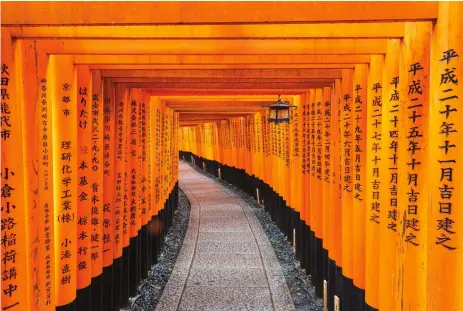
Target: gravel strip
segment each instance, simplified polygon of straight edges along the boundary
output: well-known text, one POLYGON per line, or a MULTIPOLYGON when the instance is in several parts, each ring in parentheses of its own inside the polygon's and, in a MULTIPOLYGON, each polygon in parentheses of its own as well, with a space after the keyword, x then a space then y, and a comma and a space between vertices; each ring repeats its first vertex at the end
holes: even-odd
POLYGON ((175 212, 172 226, 169 230, 165 238, 165 243, 158 257, 158 262, 148 274, 148 278, 141 283, 138 288, 138 295, 129 299, 129 304, 120 310, 123 311, 146 311, 155 310, 156 306, 159 301, 174 267, 187 230, 190 211, 191 206, 189 201, 183 191, 179 187, 179 206, 175 212))
POLYGON ((313 311, 323 311, 323 300, 315 296, 315 288, 311 283, 311 279, 310 275, 306 275, 305 270, 300 267, 300 263, 297 261, 291 245, 275 223, 271 220, 271 216, 267 212, 264 207, 256 202, 254 198, 250 196, 238 188, 192 165, 192 167, 202 174, 220 183, 229 189, 240 195, 251 207, 259 221, 273 247, 280 264, 296 310, 313 311))

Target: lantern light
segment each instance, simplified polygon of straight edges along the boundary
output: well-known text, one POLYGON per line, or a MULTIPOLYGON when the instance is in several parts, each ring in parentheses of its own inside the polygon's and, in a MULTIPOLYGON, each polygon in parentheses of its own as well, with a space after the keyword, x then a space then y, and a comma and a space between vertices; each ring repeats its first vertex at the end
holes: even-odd
POLYGON ((265 106, 263 107, 268 107, 269 109, 269 117, 268 122, 271 123, 277 124, 282 123, 289 123, 290 119, 290 108, 295 108, 298 106, 292 105, 291 105, 281 100, 281 96, 279 94, 277 103, 271 105, 265 106))

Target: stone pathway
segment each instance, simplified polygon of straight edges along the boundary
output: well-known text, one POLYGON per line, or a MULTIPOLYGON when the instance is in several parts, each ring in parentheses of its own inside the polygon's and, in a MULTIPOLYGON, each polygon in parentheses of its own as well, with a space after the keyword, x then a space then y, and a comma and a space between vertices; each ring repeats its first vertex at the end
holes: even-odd
POLYGON ((190 217, 187 232, 174 269, 155 311, 180 310, 200 310, 204 311, 219 310, 295 310, 293 303, 280 266, 273 249, 259 222, 246 202, 233 192, 212 180, 202 175, 185 163, 180 163, 180 188, 184 191, 191 203, 190 217))

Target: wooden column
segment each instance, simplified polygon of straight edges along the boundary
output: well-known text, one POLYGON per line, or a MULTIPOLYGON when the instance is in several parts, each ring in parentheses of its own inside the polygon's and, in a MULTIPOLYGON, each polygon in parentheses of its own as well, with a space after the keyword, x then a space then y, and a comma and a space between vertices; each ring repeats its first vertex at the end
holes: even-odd
POLYGON ((138 112, 139 108, 139 101, 137 89, 130 89, 129 102, 130 111, 129 113, 130 117, 129 130, 128 136, 129 136, 129 177, 130 200, 129 204, 130 218, 130 237, 134 238, 137 236, 140 225, 140 220, 138 216, 139 203, 138 192, 139 172, 138 163, 139 127, 138 129, 139 116, 138 112))
POLYGON ((367 136, 367 109, 368 71, 368 66, 365 64, 356 64, 353 77, 352 106, 352 123, 353 135, 352 139, 353 151, 352 157, 353 183, 352 224, 352 247, 353 275, 354 293, 355 297, 354 306, 355 310, 361 310, 364 303, 365 275, 365 235, 366 195, 366 185, 365 181, 366 171, 366 152, 367 148, 366 144, 367 136))
MULTIPOLYGON (((381 133, 381 160, 383 166, 379 170, 381 184, 380 187, 380 211, 379 215, 380 237, 380 242, 378 260, 378 266, 382 268, 378 270, 379 277, 378 286, 378 304, 380 310, 387 310, 394 309, 397 277, 396 271, 397 237, 399 231, 397 226, 399 214, 398 213, 398 153, 400 145, 398 136, 400 123, 399 114, 400 97, 399 80, 399 64, 401 53, 401 41, 396 39, 390 39, 387 44, 387 52, 385 56, 382 80, 382 110, 381 133)), ((366 222, 374 222, 376 218, 377 213, 372 213, 366 222)), ((374 304, 374 297, 373 294, 366 303, 374 304)), ((372 224, 366 228, 371 228, 372 224)), ((377 244, 373 240, 371 243, 377 244)))
POLYGON ((52 150, 52 113, 50 87, 50 80, 48 76, 48 63, 49 57, 42 51, 36 51, 37 55, 37 72, 40 79, 40 98, 37 98, 40 103, 40 114, 41 124, 39 132, 41 144, 39 144, 39 194, 39 217, 43 222, 43 226, 39 228, 39 237, 44 243, 44 248, 39 251, 39 262, 41 279, 45 280, 44 285, 40 290, 41 296, 40 302, 42 310, 46 311, 50 310, 54 310, 55 292, 54 276, 56 272, 53 269, 55 261, 54 256, 55 249, 54 244, 54 224, 53 220, 55 216, 54 212, 53 187, 53 171, 52 150))
POLYGON ((91 282, 92 272, 92 261, 91 257, 92 249, 91 241, 92 231, 92 203, 91 199, 92 193, 92 186, 89 173, 91 172, 92 152, 92 86, 90 70, 88 66, 77 66, 77 80, 76 97, 77 95, 78 148, 77 160, 78 164, 77 173, 77 193, 78 197, 77 204, 77 284, 79 302, 77 303, 90 308, 91 291, 89 287, 91 282))
POLYGON ((379 232, 380 228, 380 220, 381 212, 386 213, 385 208, 381 206, 380 202, 382 195, 387 194, 381 189, 386 189, 387 185, 386 180, 380 178, 381 170, 386 170, 385 165, 387 162, 382 155, 382 148, 381 144, 382 134, 381 130, 383 121, 382 115, 383 95, 383 81, 382 77, 384 57, 381 55, 372 55, 371 57, 368 80, 367 99, 365 106, 367 113, 366 118, 367 130, 365 135, 367 156, 365 159, 366 164, 365 177, 365 207, 366 211, 365 220, 366 224, 365 243, 365 302, 369 307, 379 309, 378 299, 379 269, 379 253, 381 245, 379 232))
POLYGON ((103 267, 108 267, 112 265, 114 257, 115 219, 114 220, 115 202, 115 179, 116 179, 114 162, 115 154, 115 129, 116 125, 115 121, 116 111, 114 97, 108 94, 113 88, 106 90, 106 95, 104 92, 104 85, 101 76, 101 71, 96 70, 92 72, 92 97, 93 125, 92 129, 94 134, 93 137, 95 149, 100 149, 98 155, 103 158, 97 168, 103 172, 103 190, 102 227, 102 234, 103 267))
POLYGON ((352 252, 353 248, 352 233, 352 219, 353 215, 352 211, 354 179, 353 162, 355 159, 353 152, 354 148, 352 116, 353 114, 352 108, 353 96, 353 74, 352 70, 342 70, 341 91, 342 97, 341 108, 341 132, 342 156, 341 160, 342 170, 342 196, 341 200, 342 222, 342 273, 345 278, 343 284, 343 294, 341 300, 343 311, 351 311, 351 305, 353 278, 353 256, 352 252))
MULTIPOLYGON (((44 51, 38 49, 36 45, 26 45, 19 41, 17 45, 18 73, 18 101, 21 105, 22 110, 23 124, 23 154, 25 195, 26 231, 28 235, 27 251, 28 255, 28 272, 30 288, 28 299, 31 310, 54 310, 53 290, 54 290, 52 265, 53 249, 53 195, 52 186, 50 154, 51 150, 51 117, 49 103, 47 76, 48 56, 44 51)), ((10 115, 2 111, 2 123, 8 126, 10 115)), ((4 243, 8 242, 9 246, 13 245, 14 239, 4 235, 4 243)), ((10 78, 6 77, 1 87, 8 87, 11 82, 10 78)))
POLYGON ((142 92, 141 94, 140 113, 139 111, 140 121, 139 127, 140 133, 140 165, 141 172, 140 185, 140 189, 141 227, 145 226, 150 218, 148 214, 148 199, 147 201, 149 195, 147 186, 148 176, 147 145, 148 141, 147 138, 147 106, 149 103, 144 92, 142 92))
MULTIPOLYGON (((129 197, 130 179, 128 151, 130 142, 128 138, 130 131, 129 127, 131 114, 130 105, 128 98, 128 89, 121 86, 117 85, 114 88, 117 113, 116 114, 117 128, 116 132, 117 144, 117 152, 115 162, 115 167, 117 176, 116 183, 116 189, 122 187, 120 195, 116 190, 116 198, 122 197, 119 208, 121 209, 121 229, 120 229, 122 249, 128 247, 130 243, 130 202, 129 197)), ((110 81, 105 80, 105 90, 112 87, 110 81)))
POLYGON ((53 169, 54 181, 54 203, 55 217, 54 221, 55 235, 54 245, 55 249, 55 269, 56 305, 65 310, 75 304, 77 280, 76 276, 77 268, 77 188, 78 181, 77 176, 77 154, 78 146, 77 135, 76 70, 71 57, 65 56, 50 56, 49 70, 51 77, 53 139, 53 159, 54 165, 53 169))
POLYGON ((322 238, 323 240, 322 229, 323 201, 322 188, 322 112, 323 90, 320 88, 316 88, 310 111, 310 127, 311 133, 310 137, 311 143, 311 185, 310 189, 311 197, 310 196, 312 221, 311 226, 313 233, 313 244, 311 249, 313 253, 312 260, 312 277, 315 287, 315 292, 318 297, 322 297, 323 284, 322 277, 322 238))
POLYGON ((341 83, 340 79, 336 79, 333 85, 331 97, 330 130, 331 130, 330 137, 330 187, 329 191, 330 199, 330 206, 328 218, 329 223, 328 225, 329 231, 328 254, 329 258, 328 305, 330 310, 334 309, 334 295, 341 296, 340 288, 342 260, 342 225, 341 214, 342 182, 341 177, 342 173, 341 166, 342 147, 341 140, 342 136, 341 113, 341 83))
MULTIPOLYGON (((151 155, 153 166, 152 173, 151 171, 153 187, 152 191, 152 204, 155 204, 152 212, 152 216, 156 216, 158 213, 158 202, 160 194, 159 193, 159 156, 158 152, 159 146, 159 115, 158 98, 153 95, 150 99, 151 112, 152 116, 151 125, 151 134, 153 147, 151 151, 151 155)), ((155 231, 152 233, 159 233, 159 225, 153 225, 152 231, 155 231)))
POLYGON ((23 132, 22 125, 23 121, 21 103, 19 96, 19 90, 18 77, 20 70, 18 59, 15 55, 16 43, 12 41, 10 33, 2 27, 1 34, 1 54, 2 58, 1 65, 1 112, 2 116, 1 129, 1 213, 1 235, 8 240, 1 245, 2 253, 2 269, 5 273, 2 279, 1 308, 13 311, 29 309, 28 297, 29 293, 27 270, 27 249, 25 204, 25 187, 22 177, 24 173, 23 164, 23 132))
MULTIPOLYGON (((291 174, 289 178, 291 185, 290 187, 291 191, 291 205, 298 214, 299 218, 301 217, 301 208, 302 186, 301 180, 302 176, 301 167, 302 164, 301 159, 301 144, 302 136, 301 125, 301 121, 303 110, 301 103, 300 96, 294 96, 293 104, 298 108, 291 109, 291 118, 290 122, 291 138, 290 142, 291 146, 290 151, 291 149, 291 174)), ((295 237, 298 239, 301 237, 295 237)))
MULTIPOLYGON (((325 87, 323 90, 323 98, 321 110, 322 112, 322 128, 321 133, 322 137, 321 141, 322 145, 321 159, 322 165, 321 171, 322 183, 322 234, 323 238, 322 243, 322 265, 323 269, 322 280, 322 287, 325 281, 329 282, 329 249, 332 237, 329 227, 329 220, 331 205, 331 195, 330 191, 331 187, 331 179, 332 175, 331 160, 332 152, 331 147, 331 98, 332 88, 325 87)), ((328 293, 328 300, 330 297, 328 293)))
POLYGON ((113 235, 112 238, 113 262, 113 298, 114 308, 118 308, 123 304, 124 294, 122 290, 127 286, 127 282, 124 276, 124 260, 127 260, 127 247, 128 243, 127 224, 127 203, 125 199, 125 194, 126 188, 125 184, 126 164, 125 157, 126 143, 126 124, 128 119, 126 105, 127 94, 124 89, 118 88, 117 96, 115 86, 110 79, 103 79, 103 104, 112 106, 114 111, 114 138, 111 143, 113 150, 113 189, 112 222, 113 235))
MULTIPOLYGON (((92 72, 92 92, 89 96, 91 119, 91 137, 92 141, 89 152, 91 156, 91 160, 89 164, 89 177, 90 191, 89 196, 91 203, 91 223, 92 227, 91 240, 92 302, 92 308, 103 308, 103 298, 102 294, 104 289, 102 272, 103 274, 104 238, 104 226, 103 222, 104 218, 104 193, 108 194, 113 189, 104 187, 104 177, 108 159, 103 157, 107 150, 103 150, 103 105, 100 101, 99 96, 101 92, 101 76, 92 72)), ((105 117, 107 123, 114 117, 107 114, 105 117)), ((105 137, 110 133, 104 133, 105 137)))
POLYGON ((311 242, 310 236, 313 229, 311 227, 313 222, 312 221, 311 209, 313 205, 311 201, 311 164, 310 121, 310 114, 311 104, 314 98, 315 90, 311 89, 305 95, 303 120, 304 126, 303 124, 304 141, 305 145, 303 148, 305 155, 303 154, 305 165, 305 167, 303 162, 303 187, 306 191, 303 192, 304 198, 304 213, 306 222, 305 234, 304 238, 305 242, 303 247, 305 248, 303 264, 308 274, 311 274, 311 255, 312 253, 310 241, 311 242))
POLYGON ((430 98, 429 159, 429 177, 431 196, 428 212, 427 233, 428 244, 427 249, 427 300, 426 309, 431 310, 463 310, 463 210, 463 171, 462 167, 463 155, 463 86, 463 25, 462 21, 463 11, 463 2, 439 2, 439 8, 438 19, 433 31, 432 45, 430 98))
POLYGON ((431 22, 412 22, 406 24, 399 73, 400 84, 399 127, 398 172, 399 178, 397 187, 399 192, 399 202, 403 202, 398 207, 398 255, 397 259, 398 271, 396 309, 401 310, 422 310, 426 308, 426 276, 427 272, 426 247, 427 214, 429 203, 428 194, 429 190, 428 171, 428 151, 427 153, 429 122, 429 100, 430 44, 431 22))
MULTIPOLYGON (((106 311, 110 307, 112 302, 110 298, 113 284, 112 275, 113 250, 112 248, 113 230, 112 209, 114 206, 114 147, 112 144, 114 141, 114 105, 110 106, 109 102, 105 103, 103 97, 101 71, 97 70, 92 71, 92 92, 91 96, 92 110, 92 170, 96 173, 95 178, 92 182, 92 202, 94 201, 92 212, 92 222, 96 223, 95 218, 97 218, 99 225, 95 227, 94 233, 98 235, 99 239, 95 239, 95 244, 98 243, 98 251, 101 261, 98 260, 98 270, 101 269, 101 290, 102 288, 101 300, 102 310, 106 311)), ((92 245, 92 253, 96 250, 95 245, 92 245)))
POLYGON ((317 185, 313 189, 318 191, 313 193, 312 200, 317 207, 314 211, 314 218, 316 226, 314 229, 315 235, 319 240, 320 245, 316 245, 320 247, 319 251, 321 251, 321 244, 323 237, 323 219, 322 221, 323 213, 323 187, 322 183, 323 169, 323 158, 322 160, 323 152, 323 104, 323 89, 317 88, 315 95, 314 110, 312 110, 314 113, 312 120, 314 120, 314 125, 312 139, 314 139, 314 159, 311 161, 315 161, 314 183, 317 185))

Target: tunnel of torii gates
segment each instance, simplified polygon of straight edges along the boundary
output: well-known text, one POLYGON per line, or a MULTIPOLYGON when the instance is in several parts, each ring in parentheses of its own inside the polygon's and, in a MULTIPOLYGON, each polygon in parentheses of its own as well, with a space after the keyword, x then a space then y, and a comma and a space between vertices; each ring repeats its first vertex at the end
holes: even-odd
POLYGON ((155 260, 177 204, 178 156, 247 191, 263 204, 296 249, 297 257, 311 277, 320 298, 326 289, 329 311, 337 300, 343 310, 463 310, 463 124, 463 2, 274 2, 264 3, 100 2, 2 2, 1 55, 1 277, 1 310, 118 310, 133 294, 155 260), (269 124, 267 105, 275 102, 278 95, 292 104, 290 124, 269 124))

